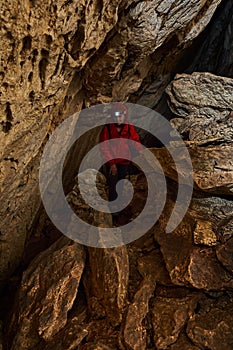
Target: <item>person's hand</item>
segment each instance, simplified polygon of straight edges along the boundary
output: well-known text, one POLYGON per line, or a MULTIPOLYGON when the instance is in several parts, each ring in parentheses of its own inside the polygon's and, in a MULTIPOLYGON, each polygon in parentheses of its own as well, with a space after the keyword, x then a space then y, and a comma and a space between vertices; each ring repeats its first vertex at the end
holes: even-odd
POLYGON ((116 164, 113 164, 110 168, 110 174, 114 176, 117 175, 117 168, 116 164))

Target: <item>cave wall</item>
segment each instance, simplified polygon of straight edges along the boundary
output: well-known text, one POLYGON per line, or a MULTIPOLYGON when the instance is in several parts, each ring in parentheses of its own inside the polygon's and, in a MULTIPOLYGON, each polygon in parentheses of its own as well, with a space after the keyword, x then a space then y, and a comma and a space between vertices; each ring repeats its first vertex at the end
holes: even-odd
MULTIPOLYGON (((9 324, 8 339, 15 337, 8 345, 14 349, 38 347, 68 349, 80 344, 89 332, 89 344, 81 349, 94 347, 99 340, 101 350, 115 347, 143 349, 154 343, 159 348, 178 349, 182 348, 199 349, 209 345, 218 350, 218 343, 223 342, 224 349, 230 349, 233 340, 227 331, 232 323, 231 277, 232 267, 229 257, 232 247, 231 239, 227 244, 231 230, 231 173, 223 167, 231 167, 231 148, 228 144, 225 127, 231 136, 232 86, 232 72, 232 2, 228 0, 158 1, 44 1, 28 1, 3 2, 1 6, 1 41, 2 47, 0 73, 1 85, 1 189, 0 278, 1 286, 8 284, 9 278, 22 261, 26 245, 28 253, 27 264, 38 251, 28 244, 32 235, 38 236, 35 244, 40 244, 41 236, 55 229, 46 220, 41 204, 38 182, 39 163, 44 145, 55 127, 72 113, 95 104, 121 100, 142 104, 162 112, 169 118, 177 116, 173 123, 190 142, 208 142, 217 139, 226 144, 220 151, 198 148, 191 151, 197 165, 205 158, 206 172, 211 172, 208 158, 213 154, 222 159, 221 182, 218 165, 213 178, 208 178, 212 187, 216 185, 213 194, 206 184, 205 173, 195 177, 197 191, 210 191, 210 197, 224 195, 228 198, 217 198, 214 203, 208 198, 202 201, 197 196, 188 215, 200 216, 195 224, 188 219, 167 245, 163 237, 163 218, 150 236, 136 246, 114 252, 89 250, 87 261, 84 249, 62 239, 38 256, 24 275, 15 302, 17 306, 9 324), (169 318, 174 320, 176 331, 172 336, 165 334, 162 325, 169 318), (207 71, 224 77, 208 75, 178 76, 168 88, 176 73, 191 73, 195 71, 207 71), (206 264, 213 276, 198 278, 195 271, 206 264), (47 265, 49 274, 59 275, 51 281, 45 279, 45 283, 41 288, 40 279, 46 278, 43 271, 47 265), (100 272, 107 284, 104 299, 100 301, 103 282, 95 278, 100 272), (221 87, 216 93, 226 97, 221 105, 214 95, 214 85, 221 87), (203 101, 195 102, 199 94, 204 98, 207 90, 206 98, 211 100, 210 105, 203 107, 203 101), (186 255, 179 260, 175 255, 177 244, 186 255), (197 87, 204 88, 196 94, 187 94, 185 90, 197 87), (212 314, 216 321, 213 339, 210 332, 212 314), (96 321, 103 334, 100 341, 95 333, 96 321), (211 311, 205 330, 205 311, 208 306, 211 311), (156 313, 156 308, 168 311, 160 319, 156 313), (54 297, 59 309, 51 311, 50 306, 54 297), (216 224, 221 226, 221 238, 216 234, 216 224), (34 306, 43 303, 43 308, 34 313, 34 306), (60 262, 69 267, 66 271, 58 268, 60 262), (106 270, 102 271, 101 260, 107 261, 106 270), (138 330, 133 337, 132 319, 138 330), (88 296, 88 310, 82 296, 88 296), (112 328, 105 322, 106 312, 112 328), (103 343, 109 337, 113 341, 107 345, 103 343), (30 300, 31 292, 36 285, 36 292, 30 300), (212 204, 215 209, 210 213, 207 208, 212 204), (83 273, 85 263, 90 275, 83 273), (91 323, 85 322, 87 315, 91 316, 91 323), (136 283, 128 284, 129 275, 136 283), (91 288, 92 284, 96 285, 97 293, 91 288), (186 333, 180 331, 186 323, 186 333), (109 294, 114 301, 108 304, 109 294), (180 235, 184 237, 184 243, 180 243, 180 235), (198 245, 205 244, 204 252, 198 245), (71 307, 74 312, 66 316, 71 307), (171 289, 180 285, 181 290, 171 289), (155 292, 158 298, 152 301, 155 292), (220 241, 222 246, 214 248, 220 241), (218 211, 225 214, 218 217, 218 211), (193 238, 197 246, 192 246, 193 238), (111 285, 116 287, 116 295, 111 285), (200 289, 207 293, 199 294, 200 289), (206 344, 203 335, 207 334, 206 344), (110 278, 107 270, 110 266, 110 278), (194 311, 200 307, 200 313, 194 311)), ((73 156, 77 163, 91 143, 87 140, 79 154, 73 156)))
MULTIPOLYGON (((14 296, 14 304, 9 316, 4 338, 5 349, 72 349, 76 348, 80 350, 99 349, 103 350, 118 349, 205 350, 231 350, 233 342, 232 328, 233 292, 233 261, 232 257, 233 241, 233 204, 232 200, 233 180, 232 141, 232 79, 207 73, 194 72, 193 74, 179 74, 167 87, 170 108, 178 117, 171 120, 181 134, 185 135, 185 143, 193 163, 194 192, 189 208, 182 221, 173 231, 167 234, 166 226, 176 200, 177 178, 177 169, 166 147, 150 149, 162 166, 166 176, 168 189, 165 207, 158 221, 145 235, 129 244, 114 248, 100 248, 85 247, 66 238, 62 237, 34 258, 23 273, 17 292, 14 296)), ((93 194, 90 179, 95 173, 89 168, 80 179, 75 178, 75 185, 66 198, 76 214, 84 219, 91 220, 100 226, 99 236, 101 240, 101 226, 111 227, 111 215, 93 211, 85 204, 79 190, 80 180, 85 186, 85 191, 93 194)), ((126 212, 125 222, 136 215, 146 197, 146 178, 140 173, 132 178, 135 188, 135 197, 126 212)), ((104 189, 106 181, 104 175, 99 175, 97 187, 105 200, 107 195, 104 189)), ((161 194, 164 190, 163 186, 158 186, 155 202, 151 203, 149 210, 154 213, 161 194)), ((183 152, 177 147, 176 162, 183 161, 183 152)), ((74 222, 71 217, 71 227, 74 222)))
MULTIPOLYGON (((71 113, 94 104, 116 100, 129 100, 152 107, 157 107, 165 88, 175 73, 177 63, 184 52, 208 24, 221 2, 220 0, 206 1, 168 1, 162 2, 154 0, 145 2, 129 1, 94 2, 70 1, 45 1, 42 5, 36 1, 15 1, 2 3, 1 14, 2 27, 1 32, 2 51, 0 72, 2 89, 1 102, 2 116, 1 127, 1 152, 2 160, 1 171, 2 193, 1 224, 1 257, 0 268, 2 281, 12 272, 19 263, 23 251, 26 238, 30 235, 36 213, 40 205, 38 186, 38 170, 41 151, 48 136, 57 125, 71 113)), ((230 31, 225 22, 225 30, 230 36, 230 31)), ((226 21, 230 20, 229 15, 224 11, 226 21)))

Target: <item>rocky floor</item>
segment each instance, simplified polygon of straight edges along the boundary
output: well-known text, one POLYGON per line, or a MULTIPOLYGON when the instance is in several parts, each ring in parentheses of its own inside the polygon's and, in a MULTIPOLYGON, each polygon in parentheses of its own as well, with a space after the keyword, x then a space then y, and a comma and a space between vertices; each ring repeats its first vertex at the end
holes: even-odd
MULTIPOLYGON (((168 201, 159 222, 144 236, 128 245, 117 248, 86 248, 64 237, 60 238, 46 250, 37 255, 23 274, 4 336, 6 349, 93 349, 201 349, 231 350, 233 345, 232 329, 233 319, 233 280, 232 239, 230 233, 232 229, 231 215, 233 208, 232 202, 222 199, 198 197, 195 194, 189 210, 180 226, 171 234, 166 234, 163 229, 172 206, 172 197, 168 201), (227 234, 222 233, 221 237, 215 232, 210 230, 211 219, 215 221, 215 225, 222 221, 223 210, 230 216, 225 227, 227 234)), ((133 214, 132 210, 143 196, 142 184, 145 179, 140 173, 132 178, 136 190, 134 200, 125 215, 120 217, 119 225, 127 222, 126 218, 133 214)), ((78 192, 75 186, 68 198, 77 210, 78 192)), ((173 192, 174 183, 168 181, 169 194, 173 192)), ((90 211, 84 208, 82 214, 90 218, 90 211)))

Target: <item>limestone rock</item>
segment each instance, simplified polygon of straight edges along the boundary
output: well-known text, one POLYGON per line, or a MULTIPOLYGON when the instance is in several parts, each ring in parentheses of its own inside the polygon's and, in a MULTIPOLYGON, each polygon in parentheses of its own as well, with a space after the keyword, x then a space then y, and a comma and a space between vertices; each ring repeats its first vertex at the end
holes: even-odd
POLYGON ((173 283, 177 285, 181 285, 192 286, 199 289, 219 289, 219 290, 231 288, 232 284, 231 265, 231 240, 228 240, 232 233, 232 205, 231 201, 215 197, 210 198, 194 198, 191 203, 190 208, 183 220, 176 230, 169 234, 164 233, 164 229, 166 225, 172 205, 167 204, 167 208, 161 217, 159 223, 154 230, 155 238, 159 244, 168 272, 173 283), (216 257, 215 250, 203 246, 216 247, 217 254, 219 261, 216 257), (199 247, 194 247, 193 240, 195 244, 201 245, 199 247), (222 241, 225 244, 219 245, 222 241))
POLYGON ((195 288, 207 290, 221 290, 228 289, 233 287, 233 275, 223 268, 216 257, 215 253, 212 249, 208 248, 195 248, 192 252, 190 256, 190 260, 186 276, 187 281, 195 287, 195 288))
POLYGON ((86 275, 85 280, 86 295, 87 295, 89 303, 89 310, 93 317, 98 319, 103 317, 103 311, 109 323, 113 325, 118 325, 122 319, 122 315, 126 302, 129 273, 129 266, 128 255, 126 247, 122 246, 123 247, 109 249, 105 248, 100 249, 98 248, 88 248, 89 256, 89 270, 86 275), (93 297, 97 298, 96 303, 101 305, 99 308, 101 314, 95 312, 99 309, 93 308, 93 297))
POLYGON ((104 343, 100 342, 90 342, 84 345, 80 346, 80 350, 117 350, 117 347, 111 344, 112 345, 105 345, 104 343))
MULTIPOLYGON (((93 224, 97 226, 105 225, 105 227, 112 227, 112 221, 111 214, 102 212, 101 210, 95 210, 91 205, 98 205, 98 200, 100 197, 107 201, 108 199, 106 187, 106 179, 104 175, 99 172, 97 172, 93 169, 88 169, 83 172, 78 174, 75 178, 74 183, 75 183, 71 191, 66 196, 68 202, 71 206, 75 214, 76 215, 91 225, 93 224), (88 198, 89 202, 87 203, 80 192, 80 186, 82 189, 82 193, 88 198), (96 187, 97 191, 96 194, 93 190, 93 183, 95 183, 96 178, 96 187)), ((102 209, 106 209, 104 206, 102 209)))
POLYGON ((94 349, 105 350, 111 350, 109 349, 117 350, 118 348, 117 344, 118 342, 117 338, 118 336, 118 332, 119 332, 116 327, 114 330, 106 320, 102 319, 103 320, 92 320, 88 325, 88 334, 84 341, 79 347, 80 350, 87 350, 91 349, 96 350, 94 349))
POLYGON ((180 133, 185 136, 189 135, 188 136, 189 140, 194 141, 200 141, 196 143, 201 145, 210 144, 218 144, 231 143, 233 136, 232 124, 233 118, 233 112, 227 113, 219 110, 218 116, 210 116, 203 115, 197 116, 193 114, 189 115, 185 119, 179 118, 179 124, 177 128, 180 133))
MULTIPOLYGON (((225 146, 217 146, 203 147, 194 145, 192 146, 186 143, 189 152, 193 167, 193 176, 194 183, 197 188, 207 192, 218 194, 226 194, 231 195, 233 190, 233 168, 232 151, 233 153, 232 145, 225 146)), ((177 181, 177 177, 176 166, 167 149, 154 149, 150 148, 151 152, 159 159, 165 175, 174 180, 177 181)), ((182 146, 177 145, 176 162, 182 161, 183 155, 182 146)), ((182 177, 186 170, 185 166, 183 166, 180 181, 182 184, 182 177)), ((192 174, 185 174, 191 176, 192 174)))
MULTIPOLYGON (((33 1, 25 2, 15 1, 11 3, 3 1, 1 5, 1 18, 2 26, 0 34, 2 46, 0 75, 1 85, 1 110, 3 111, 0 152, 2 160, 1 169, 2 197, 3 204, 0 214, 2 239, 0 244, 2 252, 0 263, 0 276, 2 283, 14 272, 22 256, 25 242, 30 235, 33 223, 40 206, 38 183, 38 169, 41 152, 48 137, 56 126, 69 115, 93 104, 129 98, 130 94, 137 93, 148 76, 157 76, 158 80, 153 84, 152 95, 156 92, 156 97, 152 96, 154 106, 161 96, 166 85, 170 81, 171 73, 166 71, 170 63, 163 58, 168 56, 166 50, 172 46, 171 55, 172 61, 178 62, 179 54, 175 60, 173 53, 182 52, 207 25, 221 1, 217 0, 205 1, 195 0, 191 2, 178 3, 166 1, 162 3, 158 0, 134 2, 115 1, 92 2, 59 0, 55 4, 47 0, 43 4, 33 1), (159 66, 159 71, 153 72, 155 66, 159 66)), ((81 158, 90 142, 83 142, 82 148, 79 152, 81 158)))
MULTIPOLYGON (((40 206, 40 196, 38 186, 38 162, 41 156, 41 150, 48 135, 63 118, 58 110, 63 101, 63 110, 65 114, 66 103, 80 90, 82 84, 76 74, 76 69, 81 69, 100 46, 108 33, 116 23, 117 19, 118 3, 106 2, 99 7, 98 1, 89 6, 83 2, 72 1, 68 3, 62 0, 54 4, 47 1, 42 5, 34 2, 21 3, 18 1, 11 3, 4 1, 1 6, 1 19, 2 25, 0 34, 2 43, 0 76, 1 80, 1 108, 3 115, 1 122, 1 140, 0 151, 2 162, 1 168, 2 200, 5 204, 0 212, 1 222, 1 233, 4 237, 1 242, 0 276, 3 281, 13 272, 18 265, 23 253, 24 243, 31 229, 32 223, 40 206), (66 96, 68 85, 72 85, 67 98, 66 96), (18 205, 18 213, 15 212, 18 205), (73 76, 75 83, 72 82, 73 76)), ((80 100, 76 105, 76 111, 80 109, 80 100)))
MULTIPOLYGON (((106 318, 109 323, 113 325, 117 325, 121 322, 123 310, 126 302, 128 284, 129 266, 128 255, 126 246, 111 249, 105 248, 99 249, 88 247, 89 257, 88 269, 84 277, 87 298, 88 308, 90 313, 94 319, 106 318)), ((97 200, 96 196, 92 194, 92 186, 90 181, 95 174, 90 169, 76 177, 76 183, 72 190, 67 197, 68 201, 76 214, 91 225, 94 223, 98 226, 112 227, 112 222, 111 215, 96 211, 86 204, 80 194, 78 183, 80 187, 81 185, 84 192, 92 195, 90 204, 95 204, 97 200)), ((97 177, 97 183, 98 195, 101 195, 106 201, 107 195, 105 188, 106 182, 105 178, 101 173, 97 177)), ((101 227, 100 229, 100 240, 101 238, 101 227)), ((110 238, 111 235, 109 230, 110 238)), ((104 247, 104 242, 102 242, 104 247)))
MULTIPOLYGON (((139 253, 140 250, 136 248, 136 244, 131 244, 132 248, 134 247, 132 254, 136 256, 137 264, 137 269, 143 279, 140 283, 138 288, 135 293, 126 313, 126 317, 122 324, 122 343, 131 349, 147 349, 150 330, 152 327, 147 320, 150 310, 150 304, 154 297, 155 288, 157 282, 163 284, 168 285, 172 284, 165 266, 160 252, 155 249, 145 255, 140 256, 139 253)), ((135 273, 135 277, 131 271, 131 278, 137 278, 135 273)), ((131 263, 131 270, 133 270, 132 257, 130 261, 131 263)))
MULTIPOLYGON (((138 267, 137 265, 138 270, 143 278, 137 290, 134 295, 133 299, 129 306, 127 311, 125 320, 123 323, 122 337, 122 341, 128 348, 133 349, 147 349, 147 342, 148 324, 146 328, 145 320, 149 312, 149 301, 153 298, 156 285, 156 281, 164 282, 169 284, 169 277, 167 272, 162 262, 161 255, 158 251, 154 250, 148 254, 137 259, 138 267)), ((133 254, 137 255, 138 253, 137 249, 135 249, 133 254)), ((132 247, 134 246, 132 243, 132 247)))
POLYGON ((205 191, 210 191, 216 193, 220 193, 231 194, 233 190, 233 162, 232 155, 233 149, 231 144, 230 146, 212 147, 206 147, 203 149, 200 147, 195 147, 192 149, 190 149, 190 153, 194 166, 194 180, 196 185, 201 189, 205 191))
POLYGON ((160 217, 159 224, 156 228, 154 235, 156 240, 160 246, 160 249, 163 256, 164 261, 170 277, 173 284, 182 286, 189 285, 185 277, 189 260, 190 255, 193 249, 192 229, 193 225, 191 218, 186 216, 176 230, 169 234, 165 233, 165 229, 169 213, 173 205, 172 203, 166 205, 165 212, 167 214, 164 214, 160 217))
POLYGON ((232 218, 233 208, 233 204, 231 200, 221 198, 217 197, 208 197, 206 198, 193 198, 190 207, 190 213, 196 222, 196 226, 194 230, 194 243, 212 246, 215 246, 221 242, 223 243, 232 237, 232 231, 233 225, 232 218))
POLYGON ((172 345, 167 347, 167 349, 172 350, 199 350, 200 348, 192 344, 192 343, 186 335, 182 333, 179 337, 177 341, 173 344, 172 345))
POLYGON ((24 273, 16 301, 16 307, 13 311, 13 315, 10 330, 13 335, 13 340, 11 349, 30 349, 37 346, 43 339, 47 342, 51 341, 55 335, 66 325, 67 319, 67 312, 71 309, 77 294, 80 278, 81 278, 85 262, 85 256, 83 248, 76 243, 62 237, 49 248, 34 259, 28 268, 24 273))
MULTIPOLYGON (((174 1, 170 2, 161 3, 156 0, 140 2, 130 6, 130 10, 120 25, 120 30, 114 38, 112 42, 112 47, 108 49, 110 54, 118 46, 120 41, 123 47, 120 58, 119 53, 107 76, 109 81, 113 73, 116 77, 116 67, 121 66, 121 80, 115 84, 113 91, 114 98, 122 99, 126 99, 129 93, 137 92, 141 86, 143 81, 151 70, 153 70, 154 60, 150 55, 154 52, 159 54, 158 49, 171 38, 175 37, 178 42, 181 42, 180 50, 182 50, 182 45, 188 46, 192 41, 202 30, 209 21, 214 11, 220 2, 219 0, 211 2, 210 6, 195 0, 192 4, 187 2, 180 4, 176 7, 174 1), (203 17, 198 14, 206 10, 206 16, 203 17), (192 20, 192 25, 189 24, 192 20)), ((157 90, 159 85, 163 85, 159 76, 158 79, 148 89, 149 94, 153 89, 153 92, 157 90)), ((144 100, 145 105, 150 105, 151 100, 149 102, 144 100)), ((171 44, 174 51, 177 46, 171 44)), ((168 77, 164 74, 164 81, 168 77)), ((105 90, 107 91, 107 83, 105 90)))
POLYGON ((143 277, 144 279, 149 278, 153 281, 157 282, 160 284, 169 286, 172 285, 168 272, 166 269, 164 262, 163 257, 160 251, 161 250, 154 250, 148 254, 145 254, 137 259, 137 268, 139 272, 143 277))
POLYGON ((225 244, 219 245, 216 248, 216 254, 218 259, 223 265, 226 269, 232 273, 233 273, 233 240, 231 237, 225 244))
MULTIPOLYGON (((111 249, 88 249, 88 257, 86 261, 84 250, 80 245, 63 238, 35 258, 25 271, 15 299, 15 304, 5 342, 8 349, 58 349, 103 350, 125 348, 194 349, 205 348, 218 349, 219 343, 225 350, 232 349, 232 301, 228 290, 232 288, 232 207, 229 200, 217 198, 219 194, 232 195, 232 79, 206 73, 180 74, 168 88, 172 111, 180 117, 178 130, 184 137, 193 162, 195 186, 200 198, 193 201, 182 223, 169 235, 165 234, 165 227, 174 204, 177 178, 176 169, 165 148, 153 151, 163 166, 168 180, 168 202, 160 219, 150 232, 132 245, 111 249), (200 289, 207 294, 199 309, 200 289), (221 299, 220 291, 225 292, 226 300, 221 299), (184 332, 187 324, 188 339, 184 332)), ((52 130, 71 113, 100 102, 123 99, 146 104, 152 107, 157 105, 171 77, 181 66, 184 51, 203 30, 209 22, 221 0, 165 1, 115 1, 92 2, 59 0, 55 3, 46 1, 42 5, 35 1, 7 3, 3 2, 0 15, 3 25, 1 31, 2 46, 0 76, 2 86, 1 105, 3 113, 0 155, 3 159, 1 167, 2 198, 1 223, 1 244, 0 276, 4 282, 20 262, 26 241, 30 235, 40 204, 38 185, 38 168, 42 148, 52 130)), ((99 216, 81 201, 77 186, 67 196, 75 212, 95 223, 103 222, 110 226, 111 222, 109 215, 99 216)), ((67 160, 65 178, 69 177, 84 154, 96 141, 97 134, 84 140, 79 150, 67 160)), ((140 178, 142 188, 134 208, 137 212, 142 204, 144 183, 140 178)), ((90 174, 83 181, 86 193, 90 190, 87 179, 90 174)), ((230 34, 231 28, 227 22, 224 30, 230 34)), ((225 41, 226 50, 231 45, 225 41)))
POLYGON ((224 350, 231 350, 233 343, 233 338, 231 330, 233 321, 232 316, 232 300, 226 297, 221 299, 218 301, 205 301, 205 304, 201 303, 200 311, 189 320, 187 329, 187 333, 190 338, 194 344, 198 346, 198 348, 209 348, 214 350, 218 350, 220 348, 224 350))
POLYGON ((202 244, 210 246, 212 246, 216 245, 218 241, 217 239, 217 235, 214 231, 213 226, 211 222, 206 220, 197 220, 195 229, 194 230, 194 243, 197 244, 202 244))
POLYGON ((146 336, 147 330, 143 323, 146 316, 149 311, 149 302, 153 295, 155 287, 155 281, 151 278, 148 277, 143 280, 139 289, 136 293, 133 301, 129 306, 126 316, 124 331, 123 337, 125 343, 129 349, 140 349, 145 350, 147 347, 146 336))
MULTIPOLYGON (((233 100, 231 92, 233 81, 229 78, 221 77, 208 73, 194 73, 191 75, 178 75, 176 79, 168 86, 167 91, 173 111, 180 116, 186 119, 172 122, 181 134, 190 140, 190 145, 218 145, 231 143, 233 134, 232 124, 233 112, 232 113, 233 100), (186 90, 182 87, 187 83, 186 90)), ((219 151, 223 152, 223 149, 219 151)))
POLYGON ((209 73, 200 73, 196 72, 190 75, 186 74, 177 75, 176 77, 166 90, 169 96, 170 102, 170 107, 173 111, 176 114, 183 117, 194 114, 195 116, 204 115, 209 118, 222 116, 225 117, 233 110, 233 98, 232 96, 233 80, 229 78, 217 76, 209 73))
POLYGON ((61 20, 57 26, 54 25, 57 15, 56 6, 51 5, 41 7, 31 2, 23 3, 18 2, 11 3, 3 2, 1 6, 1 42, 4 48, 1 54, 1 83, 3 87, 1 98, 1 108, 4 112, 1 124, 1 142, 0 151, 2 162, 1 180, 3 193, 2 198, 5 204, 5 209, 1 207, 1 231, 4 238, 1 244, 2 251, 0 264, 1 277, 3 279, 14 271, 22 255, 25 240, 40 205, 38 185, 38 163, 40 156, 40 149, 51 127, 52 113, 56 108, 56 115, 58 111, 57 106, 64 97, 71 75, 67 70, 65 62, 68 57, 64 48, 64 44, 61 34, 68 30, 74 23, 72 19, 66 24, 61 20), (16 215, 16 207, 20 208, 16 215))
POLYGON ((53 336, 52 341, 47 343, 43 348, 46 350, 57 350, 55 349, 61 350, 65 349, 70 350, 77 348, 83 340, 88 334, 89 329, 86 321, 87 315, 86 309, 80 311, 79 302, 76 306, 76 310, 74 310, 73 315, 68 317, 67 323, 66 323, 65 327, 53 336))
POLYGON ((157 297, 153 303, 152 316, 152 320, 154 332, 154 341, 157 349, 167 349, 168 346, 173 343, 178 339, 179 334, 187 320, 193 315, 197 302, 197 297, 194 295, 186 295, 188 296, 179 299, 173 298, 163 298, 157 297))

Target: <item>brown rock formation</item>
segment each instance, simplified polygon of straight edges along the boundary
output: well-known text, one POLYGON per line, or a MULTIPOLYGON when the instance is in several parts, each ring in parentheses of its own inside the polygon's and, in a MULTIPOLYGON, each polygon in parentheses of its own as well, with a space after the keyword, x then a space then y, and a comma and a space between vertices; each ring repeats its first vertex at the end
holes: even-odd
POLYGON ((232 334, 231 330, 232 324, 232 298, 226 297, 220 297, 217 303, 209 300, 201 303, 200 312, 196 315, 189 321, 187 329, 187 333, 190 338, 195 344, 201 348, 206 347, 214 350, 223 349, 230 350, 232 346, 233 342, 232 334))
POLYGON ((90 4, 71 1, 60 1, 56 4, 47 2, 42 5, 34 1, 23 3, 17 1, 11 2, 3 2, 1 12, 2 27, 1 32, 1 41, 3 49, 1 55, 1 82, 2 86, 1 105, 3 111, 1 156, 3 161, 1 166, 2 200, 5 204, 1 210, 1 233, 3 237, 1 244, 2 253, 0 263, 0 274, 3 281, 12 273, 19 262, 23 252, 25 240, 30 234, 40 202, 38 188, 38 164, 41 148, 53 128, 71 112, 79 110, 83 106, 106 101, 125 99, 142 88, 149 90, 140 102, 152 107, 158 102, 171 76, 173 68, 166 69, 168 65, 174 67, 184 49, 188 47, 209 22, 221 0, 187 2, 178 4, 174 1, 162 3, 156 0, 144 2, 124 2, 119 0, 112 2, 94 2, 90 4), (159 76, 153 83, 146 81, 150 76, 159 76))
MULTIPOLYGON (((2 185, 0 278, 3 285, 9 282, 8 278, 24 259, 23 276, 17 271, 10 281, 14 289, 17 283, 12 282, 17 275, 18 287, 13 296, 14 307, 4 313, 4 324, 0 323, 0 347, 11 350, 70 349, 86 350, 95 349, 191 349, 232 350, 232 298, 233 276, 232 247, 233 207, 231 199, 233 186, 232 137, 232 71, 231 64, 232 3, 224 0, 195 1, 143 1, 81 2, 60 0, 56 3, 45 1, 42 6, 36 1, 3 3, 0 10, 2 48, 0 69, 2 120, 1 171, 0 176, 2 185), (176 199, 177 172, 166 148, 151 148, 152 153, 159 159, 167 178, 168 192, 166 205, 158 223, 144 236, 129 245, 112 249, 86 248, 63 237, 44 250, 43 235, 52 235, 51 241, 58 237, 48 223, 42 210, 38 186, 38 168, 42 149, 49 135, 56 126, 71 113, 94 104, 116 100, 127 100, 164 110, 164 93, 166 87, 171 111, 177 116, 171 122, 183 136, 193 163, 195 189, 189 209, 180 225, 168 236, 164 231, 176 199), (192 67, 209 67, 209 73, 180 74, 167 86, 176 71, 193 71, 192 67), (192 63, 182 63, 197 45, 196 37, 205 38, 192 63), (209 29, 210 39, 204 30, 213 16, 221 31, 209 29), (35 233, 39 247, 29 253, 35 233), (207 55, 215 47, 214 59, 210 62, 207 55)), ((99 217, 84 204, 76 184, 67 197, 75 213, 80 210, 82 217, 97 223, 102 220, 108 228, 112 223, 108 214, 99 217)), ((145 178, 139 173, 133 177, 136 194, 123 220, 136 216, 145 196, 145 178)), ((96 141, 95 133, 91 139, 84 140, 78 152, 69 157, 78 164, 83 155, 96 141)), ((70 168, 67 160, 65 177, 72 177, 76 172, 76 164, 70 168)), ((100 183, 99 190, 105 195, 104 184, 100 183)), ((13 300, 5 294, 3 300, 13 300)))
POLYGON ((67 323, 67 313, 72 307, 77 294, 79 284, 85 263, 85 253, 83 247, 65 238, 61 238, 47 250, 37 256, 31 263, 23 275, 20 287, 15 302, 15 306, 13 310, 13 316, 9 331, 12 337, 7 338, 12 341, 11 349, 24 349, 39 348, 43 344, 43 340, 48 342, 52 341, 54 337, 67 323))

